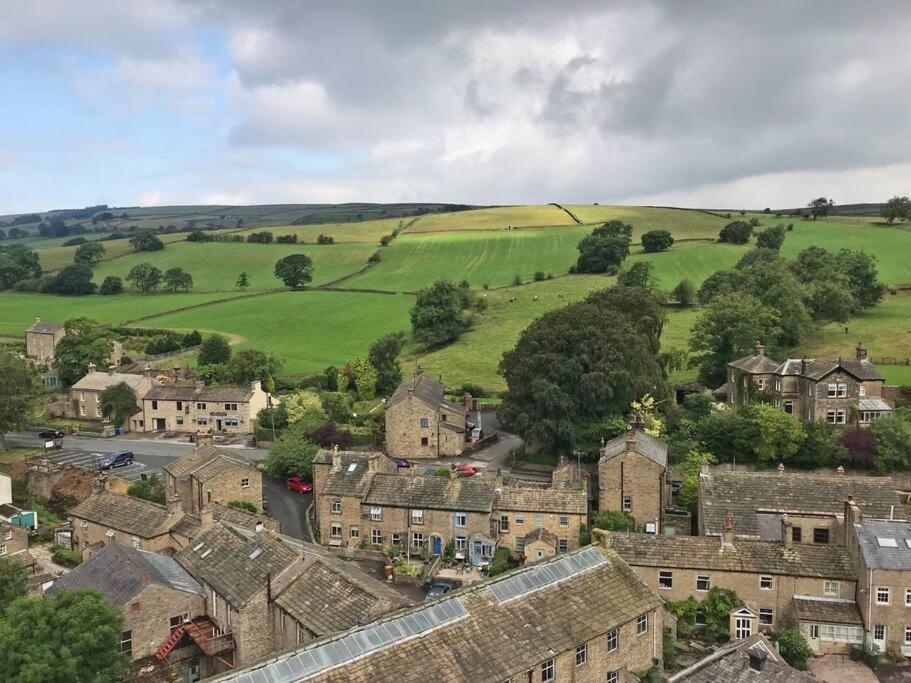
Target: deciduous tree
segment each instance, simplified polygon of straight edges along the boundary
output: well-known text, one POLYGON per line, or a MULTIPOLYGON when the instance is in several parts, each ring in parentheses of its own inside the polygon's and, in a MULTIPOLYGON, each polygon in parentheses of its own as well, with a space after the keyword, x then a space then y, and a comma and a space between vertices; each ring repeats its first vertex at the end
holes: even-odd
POLYGON ((141 263, 132 267, 128 273, 126 279, 134 287, 144 293, 156 291, 162 280, 162 274, 161 270, 150 263, 141 263))
POLYGON ((881 215, 891 224, 897 219, 902 221, 911 220, 911 199, 907 196, 894 196, 887 201, 881 208, 881 215))
POLYGON ((464 294, 452 283, 441 280, 418 292, 415 303, 410 312, 413 333, 415 340, 428 346, 442 346, 455 340, 471 326, 471 316, 464 294))
POLYGON ((276 262, 274 272, 275 276, 282 280, 287 287, 298 287, 304 284, 309 283, 312 279, 312 260, 306 254, 298 253, 284 257, 276 262))
POLYGON ((737 220, 729 223, 719 232, 719 241, 736 244, 746 244, 753 232, 753 227, 748 222, 737 220))
POLYGON ((164 249, 164 243, 155 235, 149 232, 144 232, 132 237, 129 241, 135 252, 147 252, 156 251, 164 249))
POLYGON ((105 419, 111 420, 114 426, 121 427, 127 421, 130 416, 140 410, 137 406, 138 400, 136 393, 126 382, 120 382, 102 391, 99 397, 99 406, 105 419))
POLYGON ((198 361, 198 365, 214 365, 227 363, 231 355, 231 349, 227 338, 221 335, 216 334, 212 334, 202 342, 199 352, 198 361))
POLYGON ((108 329, 99 326, 95 321, 85 318, 76 318, 65 322, 66 335, 59 341, 55 350, 55 364, 60 380, 64 385, 69 386, 85 375, 91 363, 100 368, 105 367, 113 353, 113 341, 111 333, 108 329))
POLYGON ((643 248, 646 253, 654 253, 663 251, 668 249, 674 244, 674 239, 669 231, 665 230, 654 230, 644 233, 641 237, 641 241, 643 248))
POLYGON ((808 204, 812 218, 815 220, 820 217, 825 218, 835 207, 834 201, 825 197, 820 197, 810 201, 808 204))
POLYGON ((180 267, 168 269, 164 275, 164 281, 170 291, 175 292, 181 289, 187 292, 193 287, 193 280, 192 275, 188 273, 180 267))
POLYGON ((370 347, 367 358, 376 370, 376 392, 380 394, 388 394, 394 391, 402 380, 402 372, 398 357, 404 344, 404 333, 397 332, 380 337, 370 347))
POLYGON ((92 281, 93 275, 91 267, 82 263, 76 263, 63 268, 48 281, 43 288, 43 292, 63 295, 80 296, 96 293, 97 285, 92 281))

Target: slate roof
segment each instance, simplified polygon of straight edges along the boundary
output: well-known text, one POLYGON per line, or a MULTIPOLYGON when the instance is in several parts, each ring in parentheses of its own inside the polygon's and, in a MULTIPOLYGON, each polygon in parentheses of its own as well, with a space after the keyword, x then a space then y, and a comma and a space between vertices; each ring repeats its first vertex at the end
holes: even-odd
MULTIPOLYGON (((72 390, 81 391, 102 391, 110 387, 120 383, 125 383, 135 391, 139 389, 144 382, 150 382, 154 385, 156 381, 139 374, 121 373, 109 373, 105 371, 95 371, 85 375, 72 386, 72 390)), ((144 396, 139 396, 139 398, 144 398, 144 396)))
MULTIPOLYGON (((323 491, 326 495, 335 496, 350 496, 362 499, 370 484, 371 474, 369 467, 369 461, 362 453, 344 452, 341 455, 341 466, 337 469, 331 469, 326 480, 323 491)), ((329 461, 331 465, 331 452, 329 461)))
POLYGON ((911 569, 911 525, 908 521, 872 520, 866 520, 854 526, 860 548, 866 567, 876 569, 907 570, 911 569), (896 547, 891 547, 891 543, 882 543, 877 539, 894 539, 896 547))
POLYGON ((833 598, 794 595, 793 602, 798 620, 825 623, 835 623, 855 625, 862 625, 863 622, 857 604, 852 600, 833 598))
POLYGON ((64 588, 80 589, 94 588, 116 605, 123 605, 140 593, 147 585, 156 584, 182 592, 204 595, 202 587, 173 559, 164 555, 137 549, 118 543, 107 543, 101 550, 60 578, 47 590, 48 594, 64 588))
POLYGON ((196 386, 164 385, 154 387, 144 396, 142 400, 165 400, 194 402, 198 401, 225 402, 248 402, 254 393, 251 385, 239 386, 224 386, 196 388, 196 386))
POLYGON ((844 502, 851 495, 865 517, 888 518, 894 505, 894 515, 905 517, 894 483, 890 477, 823 475, 788 472, 763 472, 714 471, 699 476, 699 499, 701 532, 707 535, 717 535, 721 533, 725 514, 730 511, 735 517, 735 533, 739 536, 760 537, 757 511, 831 515, 843 516, 844 502))
POLYGON ((779 543, 737 539, 733 545, 724 546, 718 537, 698 536, 666 536, 636 533, 599 532, 607 544, 632 566, 648 566, 669 569, 695 569, 797 576, 844 580, 854 580, 856 576, 845 546, 796 543, 789 547, 779 543))
MULTIPOLYGON (((207 505, 212 511, 214 520, 231 524, 255 531, 257 524, 268 520, 265 516, 213 502, 207 505)), ((176 524, 171 527, 171 531, 190 538, 194 537, 200 530, 202 525, 199 517, 195 515, 185 514, 176 524)))
POLYGON ((242 607, 255 595, 265 589, 268 575, 275 577, 295 560, 297 553, 277 535, 264 530, 258 533, 245 534, 231 526, 216 522, 212 528, 196 537, 192 543, 178 552, 174 558, 193 577, 211 587, 236 608, 242 607), (255 558, 250 557, 258 550, 262 550, 255 558))
POLYGON ((409 390, 413 390, 413 397, 434 408, 441 407, 461 415, 464 409, 461 405, 448 401, 445 397, 445 387, 442 382, 431 378, 427 375, 421 374, 407 379, 398 386, 391 397, 386 402, 387 409, 408 398, 409 390))
POLYGON ((399 683, 424 683, 429 680, 450 681, 499 681, 519 676, 560 652, 574 651, 577 646, 661 606, 661 600, 639 580, 635 573, 610 550, 589 546, 452 592, 433 602, 392 614, 371 624, 277 655, 247 668, 227 673, 217 680, 241 683, 269 680, 307 680, 331 682, 395 681, 399 683), (568 574, 565 579, 525 590, 504 601, 495 595, 516 585, 515 576, 541 576, 584 561, 590 564, 568 574), (405 623, 415 628, 409 636, 395 636, 387 645, 371 646, 370 637, 383 631, 402 634, 405 623), (314 664, 316 655, 345 658, 345 663, 334 668, 314 664), (369 648, 358 658, 351 658, 342 639, 361 642, 360 648, 369 648), (307 673, 293 675, 294 667, 303 672, 305 664, 312 667, 307 673))
POLYGON ((42 321, 39 319, 26 330, 27 333, 48 334, 53 334, 66 328, 63 323, 51 323, 42 321))
POLYGON ((869 381, 884 380, 883 376, 878 372, 874 364, 867 359, 859 360, 855 358, 846 358, 842 359, 788 359, 782 363, 774 370, 774 374, 784 376, 804 376, 817 382, 834 371, 841 369, 859 379, 869 381))
POLYGON ((587 493, 580 483, 579 488, 574 489, 567 486, 557 488, 549 487, 519 486, 503 486, 497 488, 494 503, 494 509, 501 510, 553 513, 585 514, 588 510, 588 500, 587 493))
POLYGON ((726 645, 687 668, 668 677, 669 683, 760 683, 766 682, 785 683, 803 683, 818 680, 809 674, 792 668, 777 652, 773 644, 763 634, 759 633, 743 641, 736 641, 726 645), (751 656, 761 661, 761 668, 757 671, 751 667, 751 656))
MULTIPOLYGON (((667 467, 667 443, 653 437, 638 429, 634 429, 632 438, 634 451, 641 454, 662 466, 667 467)), ((608 441, 601 449, 600 461, 606 461, 626 451, 627 447, 627 432, 608 441)))
POLYGON ((769 374, 774 373, 780 364, 773 360, 762 354, 755 353, 750 355, 742 357, 728 363, 729 366, 751 374, 769 374))
MULTIPOLYGON (((374 456, 386 457, 384 453, 376 451, 357 451, 339 450, 339 455, 343 457, 348 457, 352 459, 362 459, 366 460, 374 456)), ((320 449, 314 457, 313 464, 332 465, 332 459, 333 451, 329 449, 320 449)))
POLYGON ((495 483, 488 479, 460 477, 456 478, 415 475, 398 475, 377 473, 373 477, 363 500, 364 504, 405 508, 446 510, 490 513, 493 508, 495 483))
MULTIPOLYGON (((358 570, 343 566, 344 562, 333 557, 323 556, 305 569, 303 573, 275 598, 275 602, 296 620, 319 637, 346 630, 393 610, 410 605, 402 594, 358 570)), ((311 553, 315 550, 308 548, 311 553)))
POLYGON ((203 445, 193 450, 181 457, 166 464, 162 469, 176 478, 181 478, 191 474, 201 481, 206 481, 217 474, 231 467, 240 467, 254 471, 255 469, 252 463, 224 452, 210 445, 203 445))
POLYGON ((108 491, 101 491, 93 494, 70 510, 70 515, 82 519, 125 533, 147 539, 166 533, 180 518, 180 514, 170 514, 166 506, 134 497, 118 495, 108 491))

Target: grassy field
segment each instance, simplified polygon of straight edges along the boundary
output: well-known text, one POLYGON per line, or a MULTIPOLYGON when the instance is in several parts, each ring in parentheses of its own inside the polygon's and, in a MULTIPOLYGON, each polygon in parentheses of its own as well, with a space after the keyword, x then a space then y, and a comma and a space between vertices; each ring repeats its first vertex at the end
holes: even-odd
POLYGON ((39 316, 43 321, 62 322, 75 317, 87 317, 103 323, 118 323, 143 316, 221 299, 232 295, 227 294, 220 296, 200 293, 139 295, 129 294, 109 296, 66 297, 44 294, 2 292, 0 296, 0 335, 20 336, 39 316))
POLYGON ((599 205, 567 205, 566 208, 570 211, 582 222, 588 224, 602 223, 611 220, 620 220, 634 226, 634 240, 644 232, 656 229, 669 230, 676 239, 693 238, 715 238, 728 220, 702 211, 666 208, 599 205))
MULTIPOLYGON (((74 255, 79 246, 53 246, 41 247, 36 243, 30 243, 31 248, 38 250, 39 258, 42 268, 46 271, 57 270, 73 263, 74 255)), ((133 253, 133 248, 128 239, 102 241, 105 248, 104 260, 115 259, 133 253)), ((186 239, 186 233, 159 234, 159 239, 167 245, 173 243, 182 241, 186 239)), ((54 241, 59 243, 68 240, 54 237, 54 241)))
POLYGON ((400 226, 407 225, 414 218, 392 218, 380 220, 357 222, 294 226, 280 226, 264 228, 254 228, 242 230, 236 233, 245 236, 250 233, 268 229, 276 235, 296 234, 300 242, 315 243, 319 234, 325 234, 333 237, 337 243, 358 242, 364 242, 378 245, 381 237, 391 233, 400 226))
POLYGON ((320 291, 299 291, 274 293, 250 299, 213 305, 203 308, 163 315, 141 325, 187 330, 215 331, 240 335, 244 339, 237 348, 252 348, 274 353, 285 361, 283 373, 298 375, 321 370, 330 365, 339 365, 356 357, 365 355, 370 344, 377 338, 387 333, 410 328, 408 312, 414 300, 410 296, 320 291))
POLYGON ((653 264, 653 273, 658 289, 667 291, 672 289, 683 279, 688 279, 698 288, 701 282, 716 271, 733 267, 748 249, 747 247, 721 243, 698 242, 679 244, 664 252, 648 254, 644 253, 641 247, 634 247, 629 258, 623 265, 627 269, 632 262, 647 261, 653 264))
POLYGON ((483 230, 504 230, 511 226, 516 227, 554 226, 575 224, 573 220, 562 210, 552 205, 530 205, 471 210, 444 214, 434 214, 422 216, 408 231, 414 233, 444 231, 483 230))
POLYGON ((170 268, 181 267, 193 276, 195 291, 234 291, 238 274, 244 270, 250 276, 250 290, 276 289, 284 286, 273 274, 275 261, 291 253, 307 253, 313 260, 314 285, 325 284, 366 266, 367 260, 374 250, 373 245, 361 244, 306 246, 275 244, 222 243, 193 243, 184 241, 167 246, 163 251, 136 253, 99 264, 95 271, 95 280, 98 284, 108 275, 125 277, 131 268, 139 263, 148 262, 165 271, 170 268))

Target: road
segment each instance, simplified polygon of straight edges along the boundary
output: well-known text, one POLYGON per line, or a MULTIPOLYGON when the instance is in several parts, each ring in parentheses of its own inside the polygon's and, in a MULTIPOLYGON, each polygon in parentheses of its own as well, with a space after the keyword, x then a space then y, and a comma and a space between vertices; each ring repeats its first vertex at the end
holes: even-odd
MULTIPOLYGON (((131 450, 135 455, 134 465, 117 468, 114 472, 119 476, 129 481, 139 481, 143 475, 161 474, 163 467, 168 463, 192 450, 193 443, 152 440, 71 436, 64 438, 62 449, 49 451, 47 457, 50 461, 92 469, 98 454, 104 455, 124 450, 131 450)), ((312 494, 300 494, 288 491, 283 481, 263 474, 263 494, 270 514, 281 523, 283 533, 302 540, 310 540, 303 519, 306 510, 312 501, 312 494)), ((11 445, 42 448, 45 443, 33 432, 7 434, 6 441, 11 445)), ((262 449, 228 446, 219 446, 227 451, 252 462, 264 459, 268 452, 262 449)))

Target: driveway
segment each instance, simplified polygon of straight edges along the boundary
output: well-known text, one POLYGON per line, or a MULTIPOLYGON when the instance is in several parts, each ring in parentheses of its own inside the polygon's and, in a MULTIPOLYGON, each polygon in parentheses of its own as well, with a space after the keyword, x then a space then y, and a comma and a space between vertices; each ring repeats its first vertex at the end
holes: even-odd
POLYGON ((821 680, 830 683, 880 683, 872 670, 862 662, 853 661, 846 655, 826 655, 809 660, 808 666, 811 673, 821 680))

